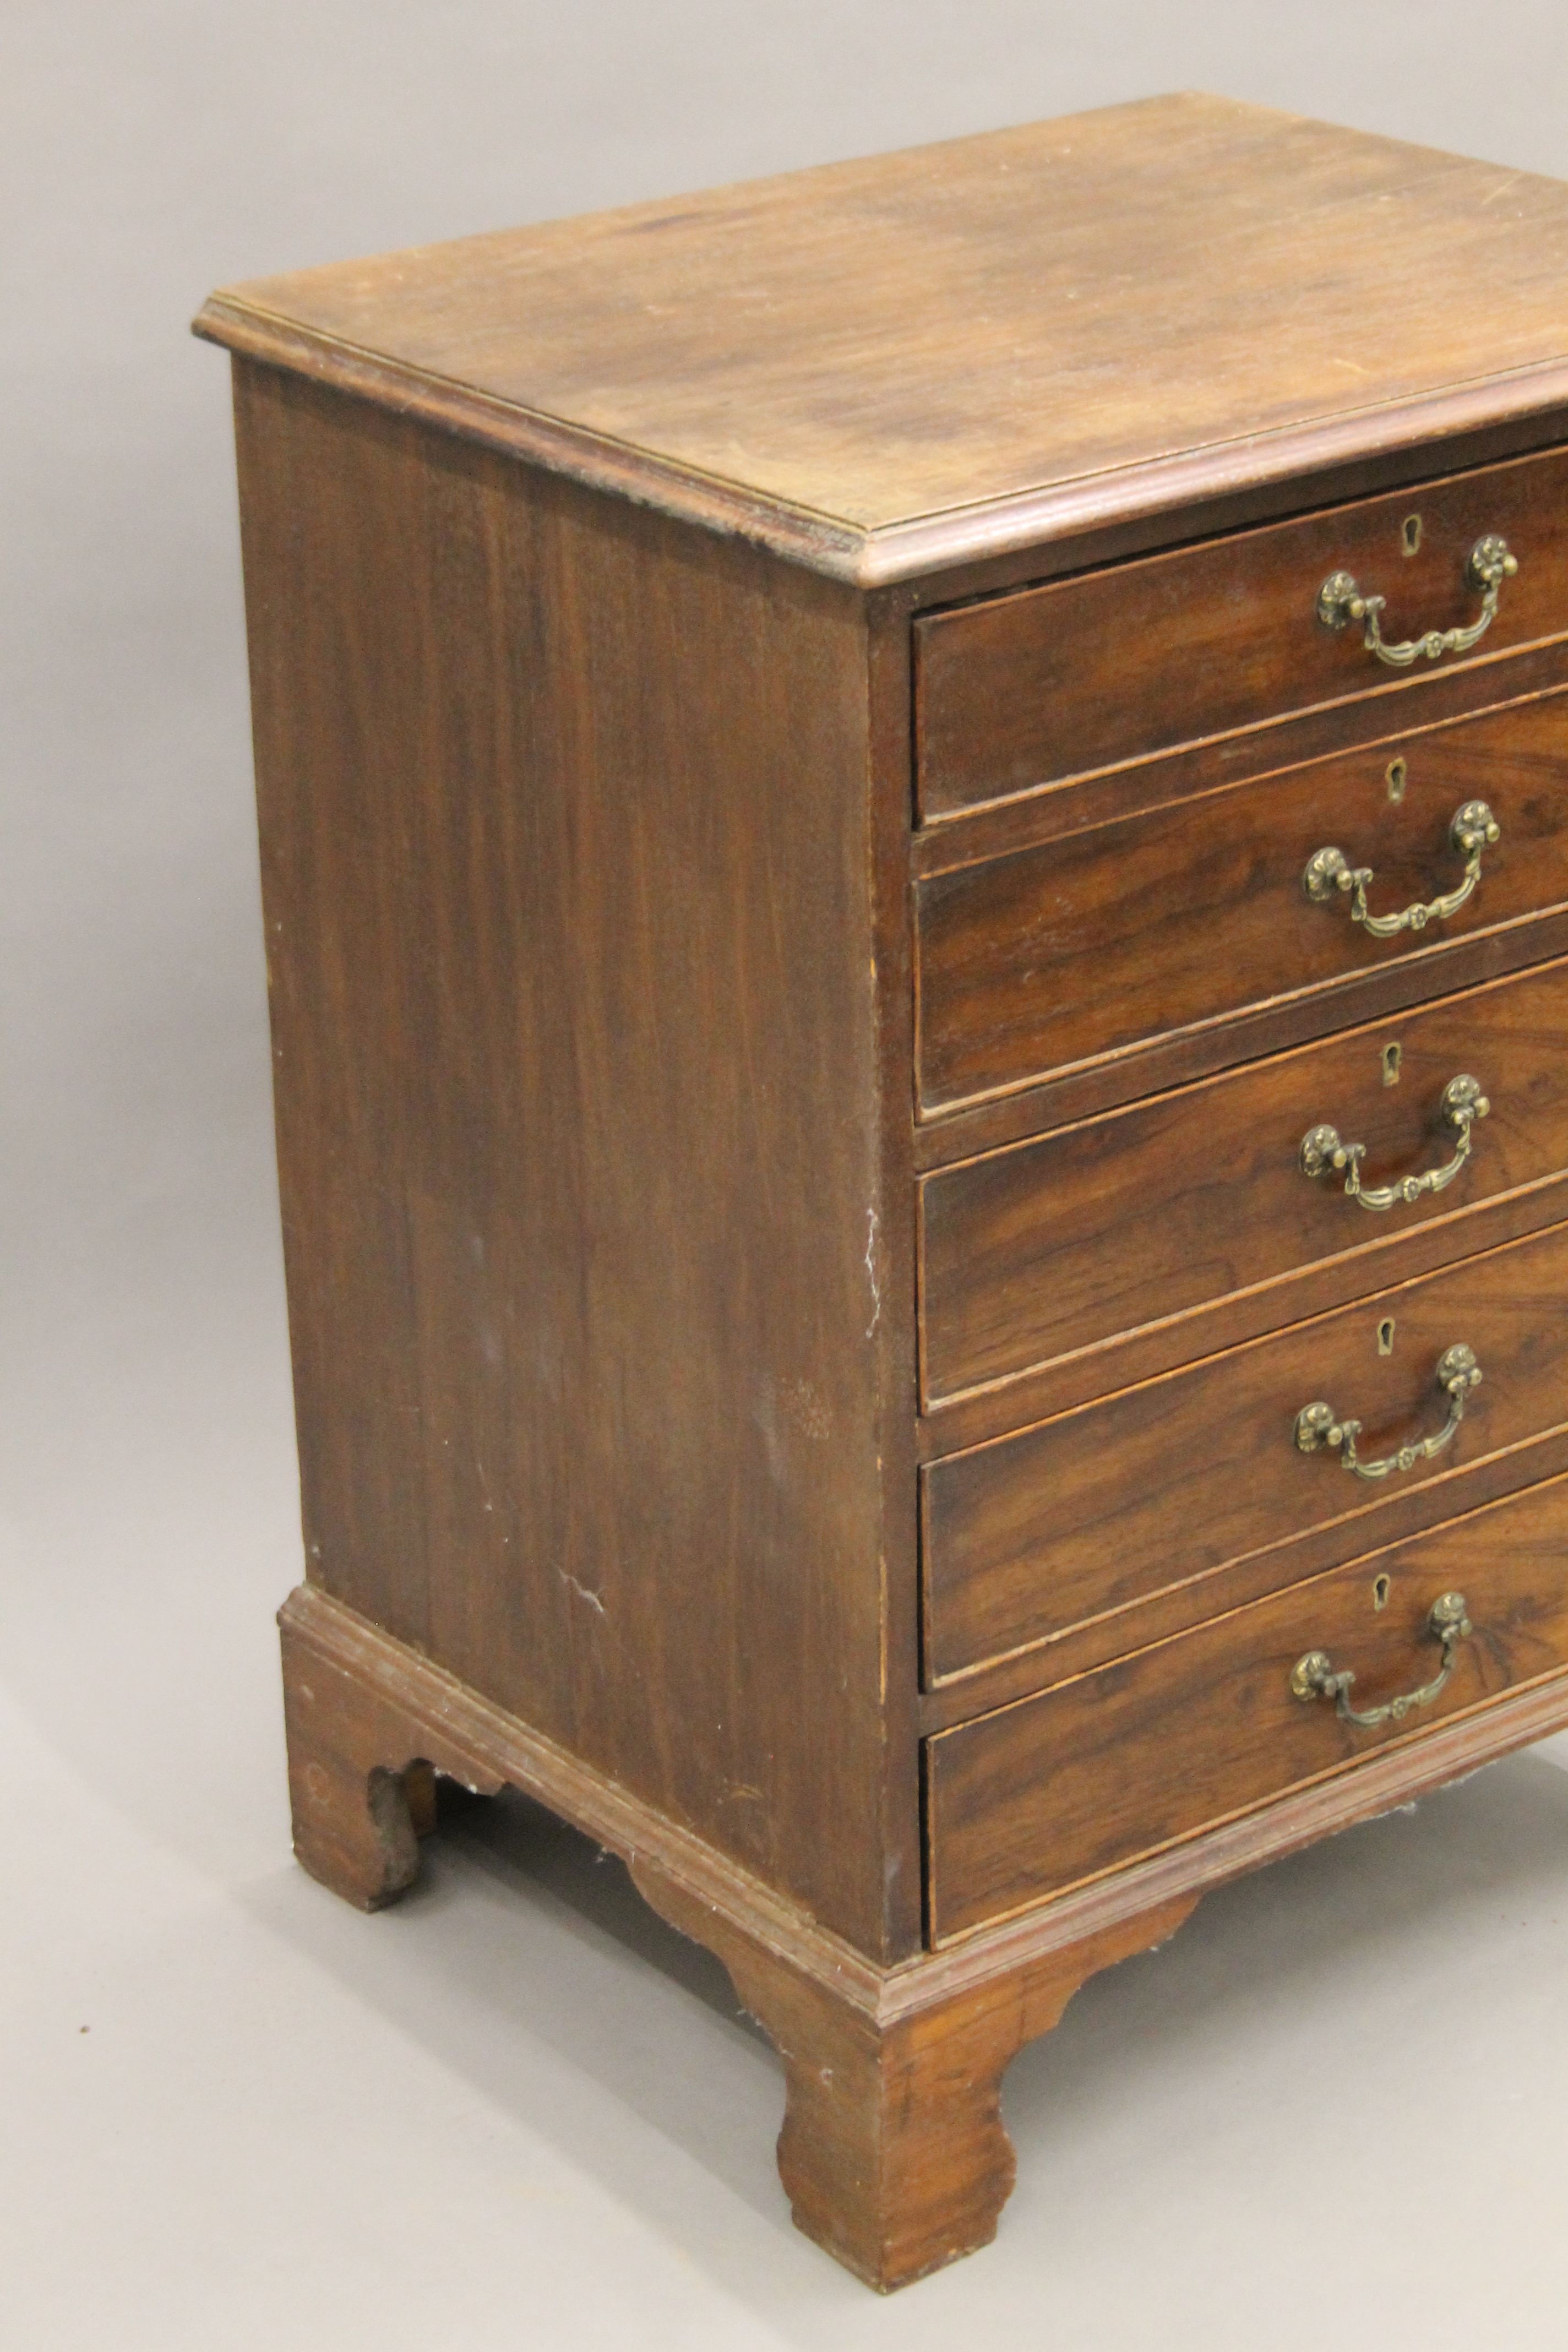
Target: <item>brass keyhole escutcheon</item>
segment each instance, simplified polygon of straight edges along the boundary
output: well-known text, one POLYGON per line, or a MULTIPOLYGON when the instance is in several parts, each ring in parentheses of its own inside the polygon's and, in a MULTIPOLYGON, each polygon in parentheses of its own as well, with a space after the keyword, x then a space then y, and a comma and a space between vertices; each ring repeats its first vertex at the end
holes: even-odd
POLYGON ((1397 1042, 1391 1042, 1383 1048, 1381 1058, 1384 1087, 1392 1087, 1399 1083, 1402 1059, 1402 1045, 1397 1042))
POLYGON ((1377 1327, 1377 1352, 1380 1357, 1387 1358, 1393 1355, 1396 1322, 1393 1317, 1381 1319, 1377 1327))
POLYGON ((1387 1606, 1391 1591, 1391 1579, 1385 1572, 1375 1577, 1373 1586, 1373 1603, 1374 1610, 1380 1612, 1387 1606))
POLYGON ((1388 801, 1395 804, 1401 803, 1405 793, 1408 771, 1406 761, 1402 757, 1397 757, 1390 761, 1385 771, 1388 801))
POLYGON ((1419 512, 1406 517, 1402 525, 1401 535, 1402 552, 1406 558, 1413 557, 1418 552, 1421 544, 1423 532, 1423 520, 1419 512))

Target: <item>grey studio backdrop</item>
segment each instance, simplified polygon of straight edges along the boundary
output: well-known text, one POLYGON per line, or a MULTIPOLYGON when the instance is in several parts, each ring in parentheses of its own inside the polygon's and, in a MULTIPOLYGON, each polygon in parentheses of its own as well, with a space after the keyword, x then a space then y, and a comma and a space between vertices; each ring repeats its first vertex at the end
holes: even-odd
POLYGON ((0 2310, 16 2352, 202 2352, 781 2346, 1317 2347, 1341 2323, 1394 2347, 1563 2347, 1568 2266, 1562 2212, 1568 2058, 1568 1778, 1541 1750, 1211 1899, 1172 1947, 1096 1981, 1007 2081, 1021 2179, 997 2248, 882 2305, 793 2232, 772 2168, 782 2077, 715 1966, 645 1916, 617 1867, 517 1802, 457 1828, 405 1908, 371 1922, 337 1905, 289 1863, 272 1611, 299 1572, 299 1530, 276 1204, 226 364, 184 330, 212 283, 1195 85, 1568 175, 1568 55, 1561 0, 1332 0, 1053 7, 1034 0, 775 0, 775 5, 301 0, 8 0, 0 21, 3 217, 4 1079, 4 1580, 0 1745, 6 1862, 0 1926, 0 2310))

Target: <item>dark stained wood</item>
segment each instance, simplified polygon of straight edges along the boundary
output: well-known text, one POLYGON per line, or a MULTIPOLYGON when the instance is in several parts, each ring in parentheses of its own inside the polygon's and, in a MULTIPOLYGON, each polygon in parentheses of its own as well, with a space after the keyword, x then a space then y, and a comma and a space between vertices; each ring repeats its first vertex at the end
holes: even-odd
POLYGON ((1560 1478, 1360 1559, 1052 1691, 931 1738, 926 1748, 932 1934, 937 1942, 1009 1914, 1324 1775, 1348 1769, 1518 1685, 1558 1676, 1568 1661, 1568 1482, 1560 1478), (1428 1682, 1442 1658, 1426 1623, 1434 1601, 1451 1589, 1465 1594, 1475 1634, 1461 1643, 1449 1685, 1423 1709, 1370 1730, 1340 1720, 1331 1702, 1296 1698, 1289 1677, 1299 1657, 1320 1648, 1356 1675, 1352 1704, 1365 1710, 1428 1682), (1380 1606, 1377 1579, 1389 1580, 1380 1606))
MULTIPOLYGON (((1251 1552, 1193 1582, 1171 1586, 1124 1611, 1089 1619, 1042 1644, 1011 1652, 922 1693, 918 1712, 922 1731, 934 1734, 1073 1680, 1108 1664, 1277 1591, 1285 1581, 1277 1552, 1251 1552)), ((1561 1426, 1544 1435, 1440 1475, 1439 1481, 1402 1488, 1385 1501, 1363 1533, 1333 1520, 1295 1538, 1289 1549, 1289 1577, 1299 1581, 1335 1566, 1365 1542, 1395 1543, 1461 1508, 1470 1510, 1568 1471, 1568 1429, 1561 1426)))
MULTIPOLYGON (((905 1983, 909 1963, 885 1969, 698 1836, 331 1595, 313 1583, 292 1591, 279 1614, 294 1795, 330 1790, 348 1851, 364 1831, 346 1821, 351 1805, 364 1809, 378 1776, 395 1780, 407 1790, 432 1775, 484 1796, 516 1787, 626 1861, 640 1857, 728 1921, 744 1924, 800 1970, 832 1985, 873 2018, 881 2016, 883 1988, 905 1983)), ((348 1899, 365 1908, 355 1872, 332 1868, 330 1842, 321 1838, 320 1877, 348 1899)), ((296 1804, 296 1838, 316 1843, 308 1811, 296 1804)), ((931 1979, 932 1991, 952 1990, 952 1971, 931 1979)))
POLYGON ((1068 1946, 881 2021, 872 2021, 834 1991, 784 1966, 752 1937, 718 1922, 709 1906, 668 1886, 656 1868, 638 1860, 632 1874, 656 1909, 722 1958, 748 2011, 761 2021, 785 2062, 787 2103, 777 2162, 796 2225, 879 2292, 896 2290, 991 2242, 1015 2179, 1016 2158, 999 2111, 1002 2074, 1020 2048, 1051 2030, 1087 1976, 1170 1937, 1194 1908, 1194 1895, 1184 1895, 1068 1946))
POLYGON ((788 553, 871 584, 1055 536, 1117 513, 1141 514, 1561 404, 1567 386, 1559 294, 1568 266, 1568 197, 1556 183, 1217 99, 1185 94, 791 176, 229 288, 203 311, 201 331, 277 364, 329 373, 359 394, 703 521, 764 533, 788 553), (1442 270, 1410 268, 1409 254, 1439 249, 1442 270))
POLYGON ((1347 977, 1414 959, 1423 966, 1423 996, 1450 989, 1455 943, 1568 902, 1568 824, 1561 787, 1568 758, 1568 699, 1560 694, 1409 738, 1394 752, 1363 751, 1059 839, 1035 850, 925 881, 918 890, 921 1086, 925 1108, 942 1108, 1339 984, 1333 1013, 1341 1022, 1365 1016, 1347 977), (1451 845, 1450 823, 1461 804, 1480 797, 1494 812, 1503 838, 1483 856, 1482 880, 1466 907, 1447 919, 1382 940, 1352 920, 1349 897, 1314 904, 1302 888, 1307 860, 1331 843, 1375 876, 1367 896, 1375 917, 1433 901, 1462 882, 1465 860, 1451 845), (1403 799, 1394 803, 1387 777, 1394 759, 1404 765, 1403 799))
POLYGON ((418 1875, 420 1836, 435 1830, 435 1764, 425 1749, 437 1747, 442 1771, 476 1793, 494 1794, 503 1783, 473 1749, 450 1738, 413 1745, 416 1736, 397 1709, 366 1690, 344 1628, 320 1625, 295 1601, 281 1613, 283 1682, 293 1840, 295 1855, 310 1874, 358 1908, 376 1911, 404 1894, 418 1875))
POLYGON ((312 1586, 291 1595, 281 1614, 296 1834, 305 1865, 353 1902, 366 1901, 366 1855, 374 1895, 389 1900, 408 1883, 418 1848, 384 1826, 387 1789, 410 1790, 432 1769, 477 1791, 519 1787, 623 1858, 650 1905, 719 1956, 785 2059, 787 2111, 779 2162, 798 2224, 862 2276, 889 2290, 985 2242, 1013 2180, 1013 2156, 997 2115, 1000 2077, 1016 2049, 1054 2024, 1073 1990, 1095 1971, 1170 1936, 1205 1889, 1400 1802, 1568 1722, 1568 1676, 1505 1696, 1419 1739, 1385 1746, 1361 1765, 1060 1899, 888 1968, 873 1963, 697 1838, 312 1586), (390 1844, 395 1867, 389 1876, 375 1860, 390 1844))
POLYGON ((298 1588, 280 1610, 286 1692, 306 1701, 291 1717, 297 1770, 309 1780, 316 1741, 330 1739, 344 1784, 361 1793, 378 1769, 409 1783, 420 1764, 477 1793, 517 1787, 630 1864, 651 1901, 663 1907, 670 1889, 692 1904, 682 1927, 711 1946, 721 1930, 750 1933, 785 1967, 831 1990, 881 2028, 1033 1964, 1066 1953, 1436 1787, 1568 1723, 1568 1676, 1510 1694, 1436 1728, 1415 1746, 1401 1740, 1370 1753, 1353 1774, 1320 1782, 1129 1869, 934 1950, 881 1966, 822 1927, 774 1889, 313 1585, 298 1588))
POLYGON ((1568 1073, 1561 1045, 1568 1008, 1568 963, 1560 961, 1242 1070, 929 1176, 922 1183, 922 1380, 932 1402, 1161 1326, 1162 1369, 1208 1351, 1203 1311, 1243 1292, 1264 1303, 1265 1328, 1338 1300, 1298 1297, 1295 1285, 1319 1266, 1331 1268, 1341 1299, 1420 1268, 1388 1261, 1426 1224, 1443 1232, 1436 1263, 1502 1236, 1456 1234, 1454 1224, 1485 1204, 1533 1187, 1537 1226, 1562 1214, 1552 1181, 1568 1170, 1568 1073), (1374 1213, 1343 1194, 1342 1179, 1304 1176, 1298 1157, 1305 1132, 1323 1121, 1368 1149, 1362 1173, 1367 1190, 1451 1160, 1455 1138, 1439 1110, 1447 1082, 1468 1072, 1487 1089, 1491 1112, 1477 1124, 1471 1159, 1445 1191, 1374 1213), (1384 1084, 1384 1049, 1399 1044, 1400 1081, 1384 1084))
POLYGON ((1063 786, 970 809, 919 829, 910 841, 910 870, 921 879, 956 872, 1142 813, 1167 810, 1178 803, 1334 759, 1351 748, 1364 754, 1382 745, 1384 761, 1417 742, 1426 730, 1480 713, 1514 707, 1568 684, 1568 641, 1557 641, 1521 651, 1488 656, 1483 646, 1463 663, 1426 675, 1418 698, 1379 702, 1371 713, 1360 699, 1284 716, 1278 722, 1186 746, 1175 752, 1104 771, 1063 786), (1420 725, 1403 724, 1415 713, 1420 725))
POLYGON ((914 1181, 910 1094, 914 1055, 914 992, 908 867, 910 753, 910 638, 908 593, 896 587, 866 599, 868 716, 871 784, 867 813, 878 1083, 884 1113, 875 1139, 880 1163, 877 1219, 865 1236, 865 1261, 874 1290, 866 1327, 877 1360, 877 1445, 881 1502, 880 1556, 882 1650, 879 1691, 885 1753, 879 1790, 889 1914, 898 1921, 900 1950, 920 1934, 923 1912, 923 1867, 918 1808, 920 1651, 919 1606, 918 1341, 915 1308, 918 1250, 918 1191, 914 1181))
MULTIPOLYGON (((882 1698, 890 1612, 913 1656, 913 1475, 886 1506, 878 1451, 884 1349, 911 1351, 907 1289, 890 1273, 910 1175, 884 1135, 873 992, 866 624, 857 599, 833 583, 266 372, 240 371, 239 427, 282 1186, 309 1561, 319 1581, 781 1885, 874 1953, 907 1948, 920 1930, 912 1805, 903 1801, 904 1877, 883 1790, 913 1784, 913 1720, 896 1747, 882 1698)), ((909 1133, 904 1077, 891 1136, 909 1133)))
POLYGON ((1479 646, 1491 655, 1568 632, 1568 456, 1552 452, 1357 503, 920 619, 916 624, 918 803, 925 817, 1020 793, 1322 705, 1361 698, 1368 733, 1387 731, 1386 702, 1420 702, 1412 673, 1384 667, 1363 646, 1358 626, 1331 631, 1316 618, 1317 595, 1327 575, 1342 569, 1388 602, 1382 626, 1389 643, 1474 621, 1482 601, 1466 574, 1469 553, 1483 532, 1501 532, 1521 562, 1518 576, 1505 583, 1497 617, 1479 646), (1404 552, 1403 525, 1417 514, 1423 526, 1417 552, 1404 552))
POLYGON ((1000 2119, 1000 2077, 1023 2043, 1049 2031, 1087 1977, 1170 1936, 1193 1908, 1198 1889, 1173 1888, 1131 1906, 1110 1905, 988 1968, 980 1950, 957 1968, 936 1958, 881 1970, 694 1839, 311 1587, 292 1595, 281 1617, 296 1853, 311 1874, 361 1908, 380 1908, 413 1884, 419 1859, 405 1794, 437 1771, 484 1794, 511 1784, 535 1796, 622 1856, 650 1905, 718 1955, 786 2063, 786 2110, 778 2163, 798 2227, 882 2292, 898 2288, 990 2241, 1014 2179, 1014 2153, 1000 2119))
POLYGON ((279 1149, 310 1580, 282 1612, 294 1836, 304 1866, 366 1908, 411 1883, 442 1780, 523 1789, 623 1857, 651 1904, 720 1955, 785 2060, 781 2169, 799 2225, 875 2286, 895 2287, 985 2242, 1013 2179, 1000 2077, 1089 1974, 1171 1932, 1205 1888, 1568 1723, 1568 1395, 1559 1340, 1568 1256, 1568 876, 1553 804, 1568 660, 1568 359, 1560 335, 1568 187, 1226 102, 1189 97, 227 291, 197 323, 240 355, 237 385, 279 1149), (1380 948, 1300 898, 1299 866, 1329 837, 1377 868, 1376 904, 1446 887, 1447 803, 1478 793, 1505 824, 1477 902, 1442 934, 1380 948), (1457 567, 1484 528, 1507 530, 1524 566, 1472 658, 1398 678, 1309 617, 1321 574, 1342 562, 1390 596, 1389 634, 1469 615, 1457 567), (1416 1736, 1357 1735, 1278 1689, 1309 1639, 1356 1665, 1363 1698, 1415 1680, 1436 1573, 1469 1591, 1479 1636, 1416 1736), (1448 1192, 1379 1220, 1298 1173, 1300 1134, 1322 1118, 1371 1143, 1368 1183, 1447 1155, 1437 1097, 1468 1067, 1493 1097, 1473 1162, 1448 1192), (1408 1478, 1370 1491, 1289 1443, 1295 1410, 1325 1391, 1378 1449, 1436 1421, 1436 1354, 1463 1336, 1488 1374, 1454 1448, 1408 1478), (1395 751, 1412 762, 1401 808, 1383 786, 1395 751))
POLYGON ((1399 1739, 1371 1748, 1352 1770, 1334 1772, 1108 1874, 945 1940, 924 1959, 908 1964, 889 1979, 889 1988, 928 1989, 965 1981, 1083 1937, 1094 1927, 1182 1893, 1206 1891, 1244 1872, 1415 1800, 1522 1746, 1551 1736, 1568 1725, 1568 1675, 1557 1675, 1505 1693, 1455 1718, 1438 1722, 1416 1740, 1399 1739))
POLYGON ((1298 1580, 1300 1538, 1321 1532, 1343 1557, 1383 1538, 1383 1513, 1420 1496, 1415 1522, 1453 1516, 1471 1500, 1468 1474, 1506 1455, 1515 1486, 1536 1477, 1534 1438, 1568 1430, 1568 1224, 1558 1227, 994 1442, 928 1465, 921 1476, 926 1673, 932 1683, 962 1675, 1008 1653, 1031 1652, 1038 1682, 1057 1679, 1060 1640, 1090 1619, 1117 1619, 1100 1629, 1106 1643, 1125 1651, 1168 1629, 1145 1626, 1148 1601, 1184 1588, 1192 1617, 1235 1601, 1232 1585, 1219 1601, 1200 1591, 1240 1562, 1252 1563, 1259 1591, 1298 1580), (1458 1341, 1474 1348, 1485 1378, 1443 1453, 1373 1483, 1352 1476, 1331 1449, 1306 1455, 1292 1442, 1296 1413, 1320 1397, 1362 1423, 1359 1459, 1372 1463, 1442 1428, 1448 1408, 1433 1378, 1439 1357, 1458 1341), (1393 1323, 1389 1355, 1379 1345, 1384 1324, 1393 1323))
POLYGON ((1476 986, 1568 954, 1568 909, 1474 931, 1446 945, 1436 966, 1419 956, 1399 955, 1381 965, 1194 1028, 1119 1051, 1045 1079, 921 1121, 915 1135, 915 1163, 924 1173, 1148 1097, 1168 1093, 1192 1080, 1264 1057, 1341 1029, 1352 1011, 1358 1021, 1388 1020, 1429 999, 1436 972, 1445 993, 1476 986))
MULTIPOLYGON (((868 589, 887 584, 883 568, 894 564, 898 585, 916 612, 931 612, 1280 520, 1421 484, 1568 444, 1568 407, 1555 406, 1405 437, 1338 462, 1325 447, 1301 470, 1280 478, 1265 472, 1230 487, 1207 483, 1208 453, 1193 453, 1176 468, 1159 468, 1170 503, 1140 509, 1129 477, 1089 478, 1074 487, 1070 516, 1065 493, 1047 493, 1044 537, 1017 536, 1026 501, 972 508, 877 535, 862 560, 868 589), (941 535, 943 567, 908 575, 907 562, 916 540, 941 535), (1192 475, 1191 493, 1183 499, 1177 473, 1192 475), (1097 511, 1096 493, 1108 494, 1097 511)), ((1025 804, 1003 802, 986 812, 994 822, 1005 811, 1023 823, 1025 804)), ((966 812, 936 822, 925 831, 936 835, 972 814, 966 812)))
POLYGON ((929 1403, 917 1426, 917 1450, 922 1464, 1001 1436, 1282 1328, 1384 1292, 1462 1258, 1504 1245, 1568 1218, 1567 1173, 1432 1219, 1373 1244, 1347 1261, 1342 1253, 1294 1271, 1282 1285, 1267 1284, 1226 1294, 1173 1321, 1157 1321, 1046 1362, 1023 1373, 929 1403))

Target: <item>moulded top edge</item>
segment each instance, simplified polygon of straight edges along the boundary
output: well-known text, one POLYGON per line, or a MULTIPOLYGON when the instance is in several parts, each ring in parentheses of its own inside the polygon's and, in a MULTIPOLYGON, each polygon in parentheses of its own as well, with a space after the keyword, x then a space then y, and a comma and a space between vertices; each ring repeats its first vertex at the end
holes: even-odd
POLYGON ((1185 94, 587 216, 258 280, 215 295, 195 323, 207 338, 707 526, 741 533, 810 567, 869 588, 1554 407, 1568 401, 1568 184, 1231 101, 1185 94))

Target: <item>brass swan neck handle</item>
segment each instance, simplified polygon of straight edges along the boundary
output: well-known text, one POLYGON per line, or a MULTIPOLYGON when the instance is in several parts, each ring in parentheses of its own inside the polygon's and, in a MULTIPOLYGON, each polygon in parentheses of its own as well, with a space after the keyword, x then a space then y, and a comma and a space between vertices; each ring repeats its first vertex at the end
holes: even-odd
POLYGON ((1473 624, 1442 631, 1430 630, 1409 641, 1390 645, 1381 635, 1381 616, 1387 602, 1384 596, 1364 594, 1349 571, 1335 571, 1323 583, 1317 597, 1317 617, 1323 625, 1337 632, 1354 621, 1363 624, 1363 646, 1380 661, 1394 667, 1407 667, 1422 657, 1434 661, 1447 653, 1467 651, 1481 638, 1496 616, 1503 581, 1517 572, 1520 564, 1502 536, 1489 532, 1477 541, 1467 562, 1466 575, 1470 585, 1483 593, 1480 614, 1473 624))
POLYGON ((1407 929, 1420 932, 1430 922, 1455 915, 1468 902, 1479 884, 1483 852, 1500 839, 1500 829, 1488 803, 1479 799, 1465 802, 1456 812, 1448 828, 1451 847, 1467 860, 1460 883, 1451 891, 1425 903, 1416 902, 1398 912, 1375 917, 1368 909, 1367 890, 1374 877, 1372 867, 1353 867, 1338 846, 1323 846, 1310 858, 1301 878, 1305 894, 1314 904, 1330 905, 1341 893, 1351 896, 1351 919, 1373 937, 1389 938, 1407 929))
POLYGON ((1360 1142, 1345 1143, 1333 1125, 1322 1123, 1309 1129, 1300 1146, 1299 1163, 1303 1173, 1314 1179, 1331 1172, 1344 1171, 1343 1192, 1365 1210, 1382 1213, 1401 1202, 1413 1203, 1426 1194, 1438 1192, 1454 1181, 1472 1152, 1474 1123, 1486 1117, 1490 1106, 1477 1079, 1462 1073, 1448 1082, 1441 1099, 1444 1121, 1458 1131, 1458 1140, 1451 1160, 1419 1174, 1407 1175, 1383 1188, 1363 1189, 1359 1167, 1368 1147, 1360 1142))
POLYGON ((1331 1698, 1339 1718, 1363 1728, 1374 1728, 1389 1721, 1398 1723, 1414 1708, 1430 1704, 1442 1691, 1454 1671, 1458 1643, 1473 1633, 1464 1596, 1456 1591, 1441 1594, 1429 1613, 1427 1631, 1442 1643, 1442 1664, 1437 1674, 1423 1685, 1376 1707, 1363 1711, 1352 1707, 1348 1697, 1356 1678, 1352 1670, 1335 1670, 1326 1651, 1307 1652, 1296 1664, 1289 1677, 1290 1690, 1301 1701, 1331 1698))
POLYGON ((1342 1465, 1363 1480, 1376 1481, 1406 1471, 1441 1453, 1452 1441, 1464 1416, 1468 1401, 1484 1378, 1473 1349, 1464 1343, 1457 1343, 1444 1351, 1436 1367, 1436 1386, 1447 1398, 1447 1416, 1442 1427, 1426 1439, 1407 1444, 1392 1454, 1369 1462, 1359 1460, 1355 1444, 1363 1424, 1358 1420, 1336 1414, 1327 1402, 1316 1401, 1301 1409, 1294 1423, 1294 1442, 1299 1451, 1309 1454, 1325 1447, 1338 1450, 1342 1465))

